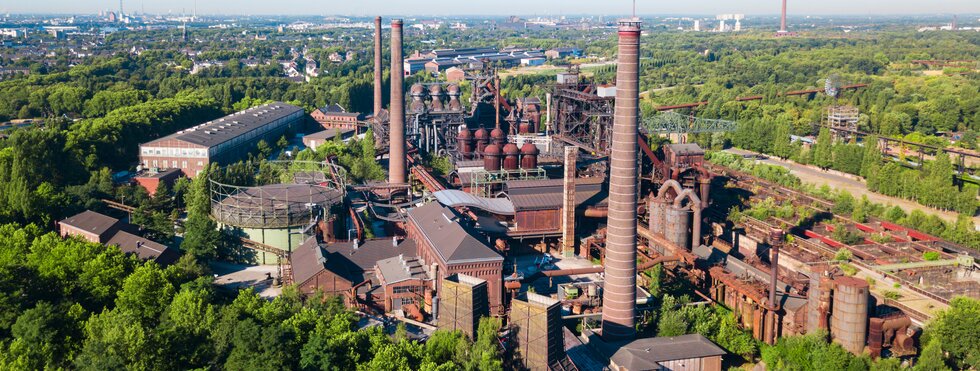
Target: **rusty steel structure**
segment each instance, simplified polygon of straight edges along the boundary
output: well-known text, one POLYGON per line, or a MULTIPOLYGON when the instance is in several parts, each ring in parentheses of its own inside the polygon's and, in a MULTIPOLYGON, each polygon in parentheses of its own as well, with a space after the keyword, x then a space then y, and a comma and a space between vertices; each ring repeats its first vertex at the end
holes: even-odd
POLYGON ((467 146, 472 138, 472 134, 467 127, 466 121, 466 113, 460 101, 460 89, 458 85, 452 84, 435 83, 423 84, 419 83, 412 86, 409 91, 412 100, 408 112, 411 118, 411 124, 408 129, 407 137, 419 148, 429 153, 441 156, 450 156, 457 160, 468 158, 474 153, 467 146), (460 138, 461 133, 465 138, 460 138))
MULTIPOLYGON (((612 97, 603 97, 596 94, 596 86, 583 81, 579 78, 560 81, 556 84, 551 96, 552 103, 549 112, 551 119, 548 130, 563 142, 577 146, 597 155, 607 156, 610 149, 612 134, 614 103, 617 100, 612 97)), ((578 70, 572 69, 568 74, 578 75, 578 70)))
POLYGON ((637 218, 637 174, 638 170, 637 161, 638 149, 637 142, 639 107, 639 58, 641 23, 638 19, 620 20, 618 29, 619 41, 615 119, 612 129, 612 149, 610 159, 610 182, 605 269, 606 280, 603 298, 602 335, 607 340, 629 340, 635 337, 636 292, 637 218))
POLYGON ((388 182, 392 184, 403 184, 407 182, 406 162, 407 158, 406 147, 404 92, 403 82, 404 76, 402 35, 403 31, 403 20, 394 18, 391 23, 391 72, 389 142, 389 167, 388 182))

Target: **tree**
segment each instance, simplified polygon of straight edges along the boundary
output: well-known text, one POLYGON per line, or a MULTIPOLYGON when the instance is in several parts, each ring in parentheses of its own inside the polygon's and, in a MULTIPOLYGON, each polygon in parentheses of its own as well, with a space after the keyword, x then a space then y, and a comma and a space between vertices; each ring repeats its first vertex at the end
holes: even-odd
POLYGON ((170 303, 175 292, 173 285, 165 275, 165 271, 161 269, 154 263, 148 263, 139 267, 123 281, 123 286, 116 300, 116 310, 130 314, 146 325, 155 325, 170 303))
POLYGON ((951 369, 945 363, 941 341, 938 339, 932 339, 923 349, 913 369, 915 371, 947 371, 951 369))
POLYGON ((822 127, 819 132, 813 151, 814 151, 814 165, 824 169, 830 168, 833 164, 833 155, 832 151, 833 145, 833 140, 828 128, 822 127))
POLYGON ((26 310, 18 317, 11 330, 13 340, 6 352, 0 352, 0 366, 9 369, 46 369, 67 368, 74 352, 65 339, 76 335, 77 329, 73 318, 69 318, 58 308, 48 302, 40 302, 33 308, 26 310))
POLYGON ((930 341, 929 346, 939 348, 949 353, 950 360, 959 368, 980 367, 980 326, 980 300, 964 297, 954 297, 950 302, 950 307, 938 314, 927 328, 934 339, 930 341))

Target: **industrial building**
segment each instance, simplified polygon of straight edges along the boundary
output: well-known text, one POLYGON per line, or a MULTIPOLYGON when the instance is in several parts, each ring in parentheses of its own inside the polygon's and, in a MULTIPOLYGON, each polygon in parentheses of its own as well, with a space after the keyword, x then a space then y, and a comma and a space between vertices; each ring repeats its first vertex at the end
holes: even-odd
POLYGON ((310 114, 311 118, 325 129, 334 129, 355 130, 359 127, 359 122, 363 121, 367 116, 357 112, 349 112, 343 107, 337 104, 332 104, 315 110, 310 114))
POLYGON ((515 330, 515 338, 517 353, 522 364, 529 370, 549 370, 551 365, 555 364, 565 357, 561 318, 560 302, 549 297, 527 292, 525 300, 512 300, 509 322, 515 330))
POLYGON ((158 171, 165 169, 179 169, 188 177, 196 176, 211 163, 228 164, 243 159, 249 152, 253 152, 256 144, 262 139, 272 143, 288 131, 297 129, 304 124, 306 115, 302 108, 280 102, 276 102, 255 107, 204 123, 140 145, 140 162, 142 168, 158 171))
POLYGON ((161 265, 168 265, 176 262, 180 255, 178 251, 165 245, 149 240, 138 235, 138 228, 122 221, 94 211, 87 210, 58 222, 59 233, 63 238, 76 237, 89 242, 98 243, 119 248, 124 254, 132 255, 143 261, 153 261, 161 265))
MULTIPOLYGON (((643 287, 647 277, 640 273, 659 264, 676 279, 683 279, 704 302, 727 308, 739 326, 757 340, 771 344, 781 337, 822 331, 850 352, 880 357, 914 355, 920 327, 934 313, 919 303, 886 298, 866 277, 901 286, 917 300, 940 304, 957 294, 980 296, 980 282, 964 272, 974 267, 973 254, 943 240, 872 218, 866 224, 834 219, 827 202, 705 161, 705 150, 688 140, 687 134, 729 131, 735 123, 706 120, 672 111, 696 109, 708 102, 659 107, 658 121, 640 121, 638 87, 641 24, 636 18, 620 21, 616 85, 599 86, 573 68, 559 74, 547 97, 505 97, 493 66, 496 50, 477 49, 436 50, 403 58, 402 20, 392 20, 390 106, 383 107, 380 17, 376 21, 374 113, 367 122, 376 134, 377 161, 388 168, 388 180, 340 187, 328 183, 334 172, 285 184, 230 188, 212 201, 215 218, 244 231, 250 240, 272 245, 268 237, 285 239, 289 277, 306 295, 319 291, 344 296, 349 307, 415 324, 461 331, 472 339, 482 316, 503 319, 502 344, 527 369, 720 370, 726 351, 697 334, 666 338, 637 338, 637 320, 658 305, 643 287), (812 210, 808 220, 728 218, 731 207, 743 207, 764 197, 812 210), (429 67, 473 87, 468 106, 458 83, 439 81, 404 86, 404 74, 429 67), (830 233, 841 225, 867 237, 855 246, 835 241, 830 233), (838 249, 853 251, 856 274, 831 260, 838 249), (675 143, 652 149, 646 140, 655 135, 669 136, 675 143), (446 159, 449 167, 437 169, 429 162, 435 155, 446 159), (939 261, 922 261, 922 252, 939 251, 939 261), (581 323, 581 337, 568 331, 581 323), (737 188, 737 198, 721 191, 737 188), (293 234, 305 239, 295 248, 293 234), (363 240, 368 233, 385 238, 363 240)), ((528 51, 500 50, 511 57, 528 51)))
POLYGON ((440 286, 438 305, 438 328, 451 331, 460 330, 470 339, 474 339, 477 331, 480 318, 490 316, 487 284, 486 280, 481 279, 463 274, 457 274, 445 277, 440 286))

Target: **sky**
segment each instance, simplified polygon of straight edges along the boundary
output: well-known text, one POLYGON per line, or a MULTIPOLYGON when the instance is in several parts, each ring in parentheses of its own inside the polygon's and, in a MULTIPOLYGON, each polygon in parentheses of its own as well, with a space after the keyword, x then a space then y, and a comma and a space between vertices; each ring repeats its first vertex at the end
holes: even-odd
MULTIPOLYGON (((227 14, 332 15, 534 15, 629 14, 632 10, 632 0, 304 0, 298 1, 254 0, 123 0, 127 14, 145 9, 149 13, 192 13, 196 4, 198 15, 227 14)), ((884 15, 905 14, 912 15, 965 14, 980 14, 980 0, 789 0, 789 15, 884 15)), ((716 14, 733 13, 773 15, 779 12, 780 0, 690 0, 686 1, 636 0, 637 13, 643 15, 674 14, 716 14)), ((0 13, 95 13, 102 9, 119 10, 119 0, 0 0, 0 13)))

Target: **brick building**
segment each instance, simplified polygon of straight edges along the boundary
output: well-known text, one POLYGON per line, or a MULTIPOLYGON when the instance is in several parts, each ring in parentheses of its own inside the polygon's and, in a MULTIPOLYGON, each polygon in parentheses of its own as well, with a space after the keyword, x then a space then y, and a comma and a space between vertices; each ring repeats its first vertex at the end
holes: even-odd
POLYGON ((257 143, 263 139, 269 142, 274 142, 287 131, 299 128, 305 120, 305 113, 302 108, 280 102, 276 102, 255 107, 220 118, 140 145, 140 161, 143 168, 153 171, 178 168, 189 177, 197 176, 210 162, 226 164, 238 161, 254 150, 257 143))
POLYGON ((349 112, 340 105, 334 104, 313 111, 310 116, 325 129, 357 129, 359 121, 363 121, 366 117, 363 113, 349 112))
POLYGON ((501 309, 502 299, 502 271, 503 257, 485 242, 478 239, 466 228, 460 225, 460 216, 453 210, 438 203, 431 203, 409 210, 406 231, 408 237, 417 243, 419 258, 430 271, 430 276, 437 283, 436 291, 440 292, 443 278, 456 274, 463 274, 481 279, 487 282, 491 313, 495 313, 501 309))
POLYGON ((170 264, 178 260, 180 254, 177 250, 139 236, 135 227, 117 219, 92 211, 85 211, 58 222, 59 234, 64 238, 77 237, 90 242, 103 244, 109 246, 115 246, 127 255, 131 254, 142 260, 151 260, 163 265, 170 264))

